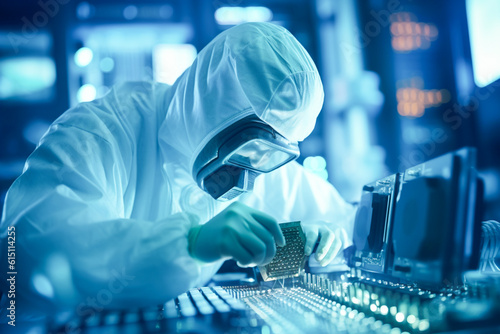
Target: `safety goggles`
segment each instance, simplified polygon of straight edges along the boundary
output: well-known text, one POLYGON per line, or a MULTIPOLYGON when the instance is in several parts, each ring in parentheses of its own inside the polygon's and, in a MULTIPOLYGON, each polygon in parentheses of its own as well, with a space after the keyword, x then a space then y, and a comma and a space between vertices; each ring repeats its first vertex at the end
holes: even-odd
POLYGON ((297 158, 300 153, 297 143, 289 141, 270 126, 262 121, 257 117, 252 115, 237 122, 227 128, 209 141, 201 151, 195 161, 193 168, 193 177, 201 188, 217 200, 230 200, 252 189, 255 178, 262 173, 268 173, 297 158))

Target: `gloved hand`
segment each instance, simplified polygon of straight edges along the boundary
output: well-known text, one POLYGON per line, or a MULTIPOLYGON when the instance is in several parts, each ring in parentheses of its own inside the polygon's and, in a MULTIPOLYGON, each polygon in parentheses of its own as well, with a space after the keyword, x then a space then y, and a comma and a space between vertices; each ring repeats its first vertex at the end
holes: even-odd
POLYGON ((275 255, 276 251, 276 243, 280 246, 285 246, 285 240, 277 221, 270 216, 240 203, 235 202, 205 224, 191 229, 189 233, 189 250, 192 257, 204 262, 211 262, 226 258, 234 258, 240 266, 259 265, 269 263, 275 255))
POLYGON ((342 242, 340 237, 336 237, 335 233, 323 223, 311 223, 303 222, 301 225, 306 238, 305 249, 305 253, 308 257, 312 252, 318 238, 320 241, 315 255, 316 259, 320 264, 322 266, 327 266, 335 257, 339 252, 342 247, 342 242))

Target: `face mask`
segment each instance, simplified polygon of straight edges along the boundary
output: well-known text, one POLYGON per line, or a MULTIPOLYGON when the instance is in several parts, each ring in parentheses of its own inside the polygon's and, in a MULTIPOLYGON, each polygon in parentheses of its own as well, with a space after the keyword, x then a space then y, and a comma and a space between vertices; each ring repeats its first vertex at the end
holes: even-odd
POLYGON ((222 131, 208 142, 206 146, 201 150, 195 161, 193 168, 193 177, 201 188, 208 193, 215 199, 224 200, 230 200, 252 189, 255 178, 262 173, 268 173, 297 158, 300 154, 297 143, 289 141, 256 116, 252 115, 237 122, 222 131))

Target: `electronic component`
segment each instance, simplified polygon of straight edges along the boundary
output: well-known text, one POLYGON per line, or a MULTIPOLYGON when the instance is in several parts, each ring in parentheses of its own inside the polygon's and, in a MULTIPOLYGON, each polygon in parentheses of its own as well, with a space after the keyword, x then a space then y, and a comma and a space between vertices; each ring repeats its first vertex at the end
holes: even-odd
MULTIPOLYGON (((461 279, 466 270, 478 268, 480 227, 478 214, 481 201, 482 183, 477 177, 475 166, 475 150, 462 149, 369 184, 364 187, 354 226, 350 272, 317 276, 310 273, 302 274, 306 257, 304 253, 305 237, 299 221, 280 225, 286 240, 286 247, 278 247, 276 256, 269 265, 259 267, 264 281, 254 286, 205 287, 192 289, 159 307, 137 310, 96 312, 88 317, 78 317, 70 321, 61 321, 53 327, 57 330, 68 328, 68 324, 82 333, 105 334, 111 329, 117 332, 165 332, 222 333, 387 333, 437 333, 477 329, 481 332, 500 332, 500 305, 498 291, 498 278, 491 274, 469 274, 465 283, 461 279)), ((491 224, 486 224, 484 228, 493 233, 491 224)), ((483 259, 490 259, 486 252, 483 259)))
POLYGON ((350 265, 366 273, 373 273, 384 279, 422 284, 427 288, 435 288, 460 283, 463 272, 478 268, 480 231, 479 216, 482 187, 475 168, 475 149, 465 148, 426 162, 364 186, 360 203, 356 216, 353 234, 354 249, 350 257, 350 265))
POLYGON ((106 310, 97 312, 81 312, 81 315, 64 321, 54 319, 52 323, 48 325, 49 333, 66 333, 74 331, 82 334, 137 333, 228 333, 228 328, 233 326, 244 332, 250 333, 251 328, 262 325, 263 321, 250 311, 246 304, 239 298, 244 295, 237 293, 231 294, 221 287, 208 287, 194 288, 161 305, 144 308, 138 308, 126 310, 106 310))
POLYGON ((276 255, 270 263, 264 266, 258 266, 264 281, 274 280, 284 278, 298 276, 304 267, 306 257, 304 252, 305 242, 305 237, 301 227, 300 222, 281 223, 280 226, 286 241, 286 245, 283 247, 277 247, 276 255))
POLYGON ((442 255, 443 241, 443 235, 450 232, 445 229, 449 228, 449 182, 441 178, 417 178, 404 184, 404 190, 402 191, 396 207, 395 220, 398 223, 394 225, 393 238, 394 251, 396 255, 404 258, 423 261, 436 260, 442 255))
POLYGON ((386 263, 386 258, 390 244, 388 244, 391 220, 391 209, 393 205, 394 195, 398 180, 395 174, 386 178, 364 186, 362 195, 358 210, 356 214, 353 236, 353 243, 356 250, 353 257, 354 265, 368 271, 381 273, 385 271, 386 263))
POLYGON ((356 220, 356 231, 354 237, 357 249, 374 253, 379 253, 382 249, 385 224, 386 220, 387 208, 390 195, 367 192, 363 194, 360 204, 360 208, 357 213, 356 220))
POLYGON ((83 334, 132 333, 328 333, 381 333, 386 334, 401 333, 452 333, 456 330, 461 333, 466 329, 471 333, 493 333, 499 330, 498 304, 491 303, 492 294, 497 297, 498 278, 488 276, 468 275, 468 287, 430 291, 406 284, 360 277, 353 270, 349 273, 325 276, 304 274, 288 279, 279 288, 267 287, 265 283, 255 286, 222 286, 195 288, 157 307, 127 310, 109 310, 101 312, 85 313, 80 317, 48 326, 50 333, 66 333, 69 328, 83 334))
POLYGON ((479 256, 480 222, 478 216, 481 189, 475 166, 475 149, 465 148, 442 156, 408 169, 400 175, 399 193, 395 206, 392 236, 393 249, 392 276, 410 282, 433 289, 443 286, 456 285, 462 282, 464 271, 478 268, 479 256))

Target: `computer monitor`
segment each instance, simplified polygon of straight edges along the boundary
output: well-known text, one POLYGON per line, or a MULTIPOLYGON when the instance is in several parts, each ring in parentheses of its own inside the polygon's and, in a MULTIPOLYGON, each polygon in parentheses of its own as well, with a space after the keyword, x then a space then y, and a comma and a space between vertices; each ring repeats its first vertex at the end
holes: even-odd
POLYGON ((407 283, 416 283, 429 288, 438 288, 462 283, 462 274, 468 270, 477 269, 479 263, 480 219, 482 196, 482 183, 478 177, 476 167, 476 150, 472 148, 463 148, 407 169, 401 173, 395 174, 365 186, 355 222, 353 243, 355 248, 350 265, 365 272, 381 276, 389 280, 395 280, 407 283))

